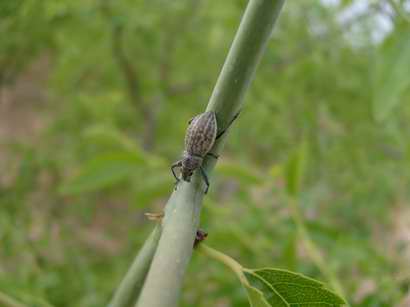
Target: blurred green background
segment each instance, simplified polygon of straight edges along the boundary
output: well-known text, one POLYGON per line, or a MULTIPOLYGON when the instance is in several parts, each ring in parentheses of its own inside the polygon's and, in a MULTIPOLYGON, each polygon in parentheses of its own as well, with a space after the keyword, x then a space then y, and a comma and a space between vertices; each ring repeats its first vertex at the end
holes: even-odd
MULTIPOLYGON (((4 0, 0 5, 0 291, 32 306, 102 306, 106 304, 153 225, 144 216, 144 212, 160 212, 173 186, 169 165, 180 157, 188 119, 204 110, 235 33, 247 1, 188 0, 168 1, 117 0, 4 0)), ((209 233, 207 244, 232 256, 247 267, 271 266, 293 270, 327 282, 309 256, 297 231, 287 200, 286 178, 292 156, 302 157, 304 165, 303 179, 296 195, 309 235, 321 252, 329 269, 336 274, 353 306, 410 306, 410 210, 409 206, 410 132, 410 42, 409 1, 391 0, 309 0, 289 1, 285 5, 265 55, 246 98, 246 105, 230 133, 227 145, 213 176, 210 192, 205 199, 201 224, 209 233)), ((233 274, 221 265, 194 253, 186 279, 182 306, 248 306, 245 294, 233 274)))

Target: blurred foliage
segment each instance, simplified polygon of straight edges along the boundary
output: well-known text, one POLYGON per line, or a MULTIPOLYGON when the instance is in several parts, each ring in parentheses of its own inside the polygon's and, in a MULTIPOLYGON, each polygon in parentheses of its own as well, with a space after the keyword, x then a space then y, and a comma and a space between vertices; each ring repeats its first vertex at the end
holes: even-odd
MULTIPOLYGON (((103 306, 109 299, 152 226, 144 217, 143 212, 159 212, 174 184, 168 166, 180 157, 187 120, 204 109, 237 27, 247 1, 212 1, 190 0, 171 1, 91 0, 86 1, 17 0, 0 2, 0 87, 3 92, 16 85, 34 63, 44 56, 50 61, 50 69, 43 69, 49 82, 41 89, 45 94, 43 105, 32 109, 30 100, 7 102, 2 94, 0 113, 7 108, 30 108, 33 118, 44 122, 43 128, 27 135, 0 134, 0 243, 0 291, 32 306, 103 306)), ((299 272, 326 281, 304 249, 288 206, 287 195, 292 194, 298 199, 306 228, 329 267, 336 274, 353 306, 400 306, 410 296, 409 185, 410 79, 409 24, 391 8, 388 1, 330 1, 287 1, 275 32, 247 97, 247 104, 231 131, 226 150, 216 169, 202 215, 202 227, 209 232, 209 244, 231 255, 248 267, 274 266, 299 272), (298 179, 299 163, 306 156, 303 181, 298 179)), ((247 306, 246 294, 224 268, 196 254, 189 269, 182 306, 247 306)), ((2 117, 0 128, 17 129, 24 121, 2 117)))

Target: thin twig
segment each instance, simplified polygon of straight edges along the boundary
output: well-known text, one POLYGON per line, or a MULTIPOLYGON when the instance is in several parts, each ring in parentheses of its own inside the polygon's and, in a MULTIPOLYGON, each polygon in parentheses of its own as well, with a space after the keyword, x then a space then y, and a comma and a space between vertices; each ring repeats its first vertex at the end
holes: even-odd
POLYGON ((242 265, 232 258, 210 247, 203 243, 198 246, 198 251, 199 251, 208 257, 218 261, 222 263, 228 267, 234 272, 236 273, 242 284, 248 285, 249 283, 244 274, 242 265))

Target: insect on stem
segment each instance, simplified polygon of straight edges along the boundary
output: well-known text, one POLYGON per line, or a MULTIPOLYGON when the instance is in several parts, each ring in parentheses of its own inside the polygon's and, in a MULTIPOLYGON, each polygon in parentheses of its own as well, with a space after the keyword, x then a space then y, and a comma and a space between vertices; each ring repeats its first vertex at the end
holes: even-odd
POLYGON ((207 111, 196 116, 189 121, 189 126, 188 126, 185 138, 185 149, 182 159, 174 163, 171 167, 172 173, 176 180, 175 189, 177 188, 177 185, 181 179, 177 175, 175 171, 176 168, 180 168, 182 180, 189 182, 194 170, 199 169, 202 177, 206 185, 205 194, 207 193, 210 185, 208 177, 202 166, 203 159, 208 155, 218 160, 218 156, 210 151, 216 140, 220 138, 229 128, 238 116, 240 112, 235 115, 224 129, 218 133, 216 114, 214 111, 207 111))

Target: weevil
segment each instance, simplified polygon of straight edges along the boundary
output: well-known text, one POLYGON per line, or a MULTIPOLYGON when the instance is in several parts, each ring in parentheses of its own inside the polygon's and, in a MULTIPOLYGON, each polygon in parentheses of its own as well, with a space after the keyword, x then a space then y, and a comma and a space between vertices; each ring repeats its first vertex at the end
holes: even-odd
POLYGON ((225 129, 224 129, 218 133, 218 128, 216 114, 214 111, 207 111, 196 116, 189 121, 189 125, 186 132, 185 139, 185 148, 182 159, 174 163, 171 167, 172 174, 176 178, 175 188, 181 179, 175 174, 175 169, 179 167, 180 169, 182 180, 189 182, 193 173, 198 168, 206 186, 205 194, 206 194, 210 186, 208 177, 202 166, 203 159, 208 155, 209 155, 217 159, 218 156, 210 152, 210 151, 213 146, 215 141, 221 137, 226 131, 239 114, 239 112, 234 116, 225 129))

